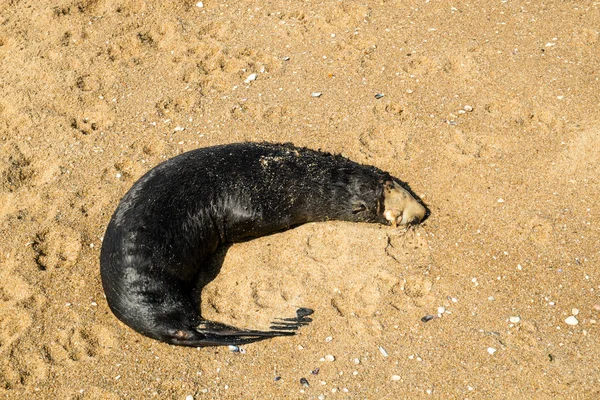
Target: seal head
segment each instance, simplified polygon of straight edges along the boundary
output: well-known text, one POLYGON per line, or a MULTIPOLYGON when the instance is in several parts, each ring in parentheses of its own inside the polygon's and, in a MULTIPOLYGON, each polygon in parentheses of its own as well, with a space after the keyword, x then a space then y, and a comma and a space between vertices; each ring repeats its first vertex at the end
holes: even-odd
POLYGON ((384 188, 384 218, 391 223, 394 228, 398 225, 411 225, 420 223, 424 218, 426 214, 426 209, 409 191, 405 189, 397 182, 392 180, 385 183, 384 188))

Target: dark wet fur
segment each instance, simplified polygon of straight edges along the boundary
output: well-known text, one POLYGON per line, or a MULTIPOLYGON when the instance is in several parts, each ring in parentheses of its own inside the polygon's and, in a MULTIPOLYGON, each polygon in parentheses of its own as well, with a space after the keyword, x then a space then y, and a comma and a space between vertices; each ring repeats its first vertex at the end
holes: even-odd
POLYGON ((382 216, 384 182, 392 179, 390 175, 374 167, 361 165, 342 157, 288 145, 261 143, 241 143, 200 149, 188 152, 160 164, 137 181, 121 201, 108 226, 101 251, 101 270, 102 282, 110 308, 120 320, 142 334, 172 344, 191 346, 243 344, 278 336, 294 335, 294 330, 311 321, 305 316, 275 321, 269 331, 245 330, 202 319, 193 289, 200 275, 209 274, 208 260, 221 244, 236 242, 282 230, 310 221, 338 220, 386 223, 382 216))

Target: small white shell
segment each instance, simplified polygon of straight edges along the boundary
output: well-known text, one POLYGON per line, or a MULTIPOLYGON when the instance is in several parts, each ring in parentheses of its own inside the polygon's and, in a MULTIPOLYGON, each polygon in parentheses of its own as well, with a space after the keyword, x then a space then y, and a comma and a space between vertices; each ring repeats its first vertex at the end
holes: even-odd
POLYGON ((578 324, 579 322, 575 316, 569 316, 569 317, 565 319, 565 323, 571 326, 579 325, 578 324))
POLYGON ((388 353, 386 351, 382 346, 378 346, 378 348, 381 353, 384 357, 388 357, 388 353))
POLYGON ((244 83, 250 83, 252 81, 256 80, 258 75, 255 73, 251 73, 244 81, 244 83))

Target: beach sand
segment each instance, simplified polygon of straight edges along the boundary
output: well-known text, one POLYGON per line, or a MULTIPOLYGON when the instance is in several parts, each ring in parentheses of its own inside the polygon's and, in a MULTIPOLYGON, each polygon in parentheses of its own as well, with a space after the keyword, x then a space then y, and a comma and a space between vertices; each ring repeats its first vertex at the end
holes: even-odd
POLYGON ((311 1, 167 2, 134 0, 2 1, 0 5, 0 397, 15 399, 183 399, 187 398, 342 399, 437 398, 441 399, 560 398, 600 398, 600 206, 600 4, 596 2, 448 1, 311 1), (375 165, 408 183, 432 211, 427 222, 413 230, 339 222, 315 223, 232 246, 218 255, 224 261, 219 276, 202 291, 203 316, 242 327, 263 328, 274 318, 292 316, 300 306, 315 309, 314 321, 296 335, 243 346, 244 354, 220 347, 198 349, 175 347, 141 336, 117 320, 107 306, 99 276, 99 256, 104 230, 121 197, 140 176, 163 160, 199 147, 242 141, 287 142, 340 154, 360 163, 375 165), (576 326, 564 322, 574 316, 576 326))

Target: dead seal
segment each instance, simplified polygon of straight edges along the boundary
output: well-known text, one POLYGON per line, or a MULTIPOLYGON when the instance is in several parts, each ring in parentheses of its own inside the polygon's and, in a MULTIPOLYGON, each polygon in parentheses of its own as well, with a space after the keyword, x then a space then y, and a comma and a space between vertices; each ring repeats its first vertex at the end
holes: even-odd
POLYGON ((199 311, 199 302, 193 294, 196 281, 207 273, 208 260, 222 244, 237 242, 279 231, 311 221, 339 220, 397 225, 419 223, 425 217, 426 209, 397 179, 374 167, 358 164, 343 157, 286 144, 254 143, 240 143, 197 149, 170 159, 155 167, 138 180, 124 196, 113 215, 104 236, 100 258, 102 283, 110 309, 123 322, 143 335, 172 344, 190 346, 237 345, 279 336, 294 335, 294 330, 310 321, 311 309, 298 309, 297 317, 280 320, 267 331, 242 329, 203 319, 199 311))

